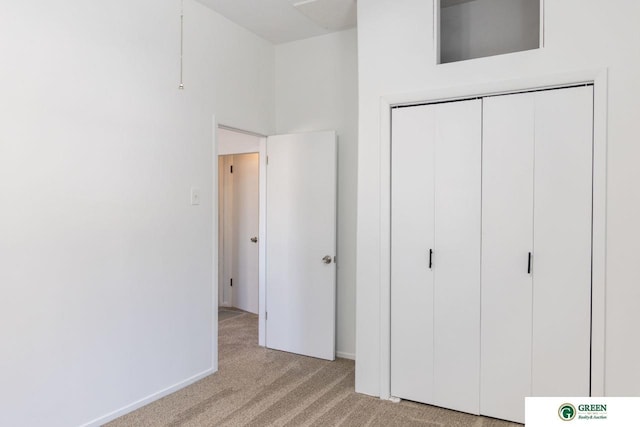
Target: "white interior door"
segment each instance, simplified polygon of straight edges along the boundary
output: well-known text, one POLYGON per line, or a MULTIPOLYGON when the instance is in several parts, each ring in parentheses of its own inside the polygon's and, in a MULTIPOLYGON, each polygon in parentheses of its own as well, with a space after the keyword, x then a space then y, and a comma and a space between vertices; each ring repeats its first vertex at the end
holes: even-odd
POLYGON ((433 257, 434 291, 434 404, 445 407, 475 414, 479 414, 480 326, 481 177, 482 115, 480 99, 437 104, 435 120, 436 125, 435 166, 435 248, 433 257))
POLYGON ((335 360, 336 265, 333 259, 336 255, 337 147, 335 131, 273 136, 267 139, 266 292, 266 346, 270 348, 330 360, 335 360))
POLYGON ((524 398, 531 395, 532 278, 529 267, 529 254, 533 249, 534 105, 535 93, 529 93, 484 98, 483 104, 482 252, 481 341, 481 414, 524 423, 524 398))
POLYGON ((392 396, 420 402, 433 402, 433 273, 428 260, 434 248, 434 191, 435 105, 419 106, 393 109, 392 146, 392 164, 391 197, 392 201, 391 248, 391 391, 392 396))
POLYGON ((233 155, 233 242, 233 305, 238 308, 256 314, 258 313, 258 267, 259 189, 259 155, 255 153, 233 155))
POLYGON ((486 98, 484 103, 483 184, 481 414, 520 422, 524 422, 524 397, 529 396, 589 396, 590 367, 591 229, 592 195, 592 94, 590 86, 486 98))
POLYGON ((392 140, 391 304, 391 391, 394 396, 472 413, 479 414, 480 306, 481 171, 481 101, 473 100, 396 109, 393 113, 392 140))
POLYGON ((533 291, 533 321, 532 392, 534 396, 588 396, 590 389, 591 266, 592 211, 593 87, 580 87, 536 93, 534 222, 533 291))

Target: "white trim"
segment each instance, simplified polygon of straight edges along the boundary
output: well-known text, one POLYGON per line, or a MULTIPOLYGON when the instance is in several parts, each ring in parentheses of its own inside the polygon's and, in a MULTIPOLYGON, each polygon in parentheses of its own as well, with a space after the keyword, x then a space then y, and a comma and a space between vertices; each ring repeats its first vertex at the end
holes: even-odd
POLYGON ((540 49, 544 48, 545 44, 545 12, 544 14, 545 6, 545 0, 540 0, 540 16, 539 21, 540 19, 539 26, 539 49, 540 49))
POLYGON ((232 244, 229 233, 231 227, 229 221, 233 216, 224 211, 234 204, 228 199, 233 195, 233 175, 228 175, 225 173, 228 166, 228 156, 232 157, 234 155, 229 155, 221 154, 221 148, 218 144, 218 170, 216 175, 218 179, 217 187, 214 191, 214 197, 217 193, 218 233, 218 239, 217 243, 218 251, 218 307, 223 306, 233 306, 233 295, 228 278, 232 277, 232 271, 228 271, 228 265, 232 264, 227 257, 231 251, 230 248, 232 244))
POLYGON ((219 222, 218 213, 218 153, 217 132, 218 124, 215 115, 212 118, 213 127, 212 130, 212 159, 210 159, 212 163, 213 194, 211 194, 212 212, 213 217, 212 238, 212 294, 211 309, 212 313, 211 318, 212 329, 211 340, 212 338, 211 346, 212 350, 211 361, 212 372, 218 372, 218 294, 219 290, 218 281, 218 220, 219 222))
POLYGON ((258 341, 259 346, 266 346, 266 252, 266 176, 267 158, 266 145, 267 137, 261 137, 259 144, 259 236, 259 264, 258 268, 259 280, 259 330, 258 341))
POLYGON ((608 124, 608 70, 604 69, 594 79, 594 121, 593 138, 594 142, 593 165, 593 198, 592 287, 592 357, 591 366, 592 370, 591 387, 592 396, 606 396, 605 369, 605 359, 606 339, 605 335, 606 317, 606 270, 607 210, 607 167, 608 151, 607 146, 608 124))
POLYGON ((114 411, 81 425, 81 427, 97 427, 107 423, 129 413, 163 397, 164 397, 192 384, 216 372, 214 369, 208 369, 185 380, 168 387, 132 403, 114 411))
POLYGON ((433 3, 433 26, 432 24, 433 32, 432 36, 433 40, 434 63, 438 66, 441 62, 440 39, 440 20, 441 0, 434 0, 433 3))
POLYGON ((254 132, 241 129, 235 127, 229 126, 222 124, 218 124, 217 128, 234 132, 248 135, 257 137, 262 138, 266 137, 266 135, 254 132))
POLYGON ((390 357, 391 349, 390 341, 391 337, 390 323, 391 285, 391 206, 390 202, 391 194, 391 187, 390 183, 391 177, 391 103, 387 100, 382 100, 380 110, 381 144, 380 165, 380 232, 380 264, 379 262, 381 284, 380 289, 380 353, 379 357, 380 363, 380 398, 384 400, 391 398, 390 389, 391 361, 390 357))
POLYGON ((336 352, 336 357, 350 360, 355 360, 355 355, 356 354, 337 351, 336 352))
POLYGON ((380 398, 390 399, 390 295, 391 289, 390 266, 390 221, 391 217, 390 194, 391 106, 444 101, 480 96, 566 86, 584 83, 594 83, 594 125, 593 142, 594 146, 593 195, 593 252, 592 305, 592 337, 591 390, 593 396, 604 396, 606 391, 605 376, 605 319, 606 275, 607 151, 607 109, 608 75, 607 69, 591 69, 503 81, 498 81, 380 97, 380 256, 378 265, 380 266, 380 398))

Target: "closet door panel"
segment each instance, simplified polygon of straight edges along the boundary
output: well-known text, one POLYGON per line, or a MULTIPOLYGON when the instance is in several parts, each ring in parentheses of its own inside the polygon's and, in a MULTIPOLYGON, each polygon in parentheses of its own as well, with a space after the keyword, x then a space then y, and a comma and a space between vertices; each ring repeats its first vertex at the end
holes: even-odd
POLYGON ((435 189, 435 247, 433 259, 434 285, 434 401, 436 405, 475 414, 479 413, 480 305, 481 191, 481 100, 436 104, 435 189))
POLYGON ((590 372, 590 309, 591 287, 592 185, 592 134, 593 96, 591 87, 581 87, 536 93, 534 222, 533 295, 533 345, 532 364, 533 394, 540 396, 589 396, 590 372))
POLYGON ((483 104, 482 243, 481 350, 481 365, 480 412, 485 415, 524 423, 524 397, 531 395, 531 341, 532 313, 532 280, 528 270, 528 255, 533 246, 533 202, 534 94, 517 94, 513 95, 484 98, 483 104))
POLYGON ((391 193, 392 202, 391 251, 391 394, 396 397, 428 403, 433 400, 433 274, 429 267, 429 249, 433 247, 434 220, 433 179, 435 125, 434 124, 434 106, 419 106, 394 109, 392 119, 392 170, 391 193))

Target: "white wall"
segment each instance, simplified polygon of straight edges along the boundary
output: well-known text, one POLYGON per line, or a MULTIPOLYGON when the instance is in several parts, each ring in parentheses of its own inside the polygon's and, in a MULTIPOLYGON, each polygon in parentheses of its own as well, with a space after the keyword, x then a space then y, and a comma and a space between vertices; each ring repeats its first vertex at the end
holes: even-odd
POLYGON ((640 253, 640 193, 637 185, 640 180, 639 158, 640 112, 640 57, 637 44, 637 21, 640 16, 640 2, 616 2, 615 6, 597 0, 545 0, 545 45, 543 49, 434 66, 433 37, 433 3, 425 0, 358 0, 359 101, 357 287, 356 391, 374 395, 380 395, 380 289, 381 273, 378 264, 381 249, 380 196, 381 181, 390 178, 381 174, 380 97, 395 94, 408 94, 452 87, 542 76, 574 70, 608 68, 608 131, 606 302, 605 394, 640 396, 640 341, 633 339, 640 317, 637 304, 640 299, 640 270, 636 259, 640 253))
POLYGON ((276 131, 280 134, 325 130, 336 130, 338 135, 338 253, 337 303, 337 339, 336 348, 339 357, 353 357, 355 353, 355 273, 357 158, 357 117, 358 113, 357 82, 357 35, 355 29, 276 46, 276 131))
POLYGON ((0 425, 74 426, 97 419, 165 389, 215 368, 212 314, 212 284, 215 276, 213 234, 215 168, 212 147, 212 114, 226 124, 263 133, 273 133, 273 46, 190 0, 185 1, 185 91, 178 91, 179 1, 115 0, 104 2, 34 0, 26 2, 3 2, 0 6, 0 79, 4 82, 0 98, 0 379, 0 425), (190 206, 190 187, 201 189, 201 205, 190 206))

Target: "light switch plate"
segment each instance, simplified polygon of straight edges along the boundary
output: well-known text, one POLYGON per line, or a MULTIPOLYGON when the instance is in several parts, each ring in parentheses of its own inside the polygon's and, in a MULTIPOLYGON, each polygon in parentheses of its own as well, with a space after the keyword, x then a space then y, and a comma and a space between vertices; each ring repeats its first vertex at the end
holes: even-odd
POLYGON ((200 191, 198 188, 192 187, 191 190, 191 205, 200 205, 200 191))

